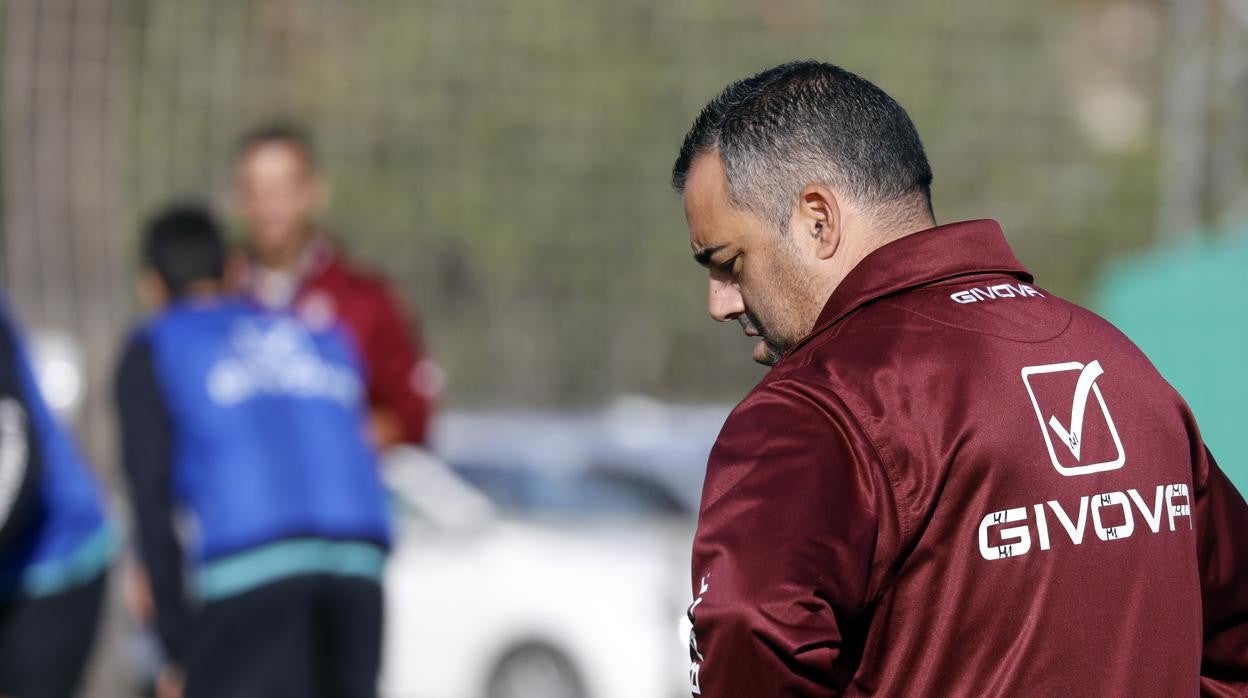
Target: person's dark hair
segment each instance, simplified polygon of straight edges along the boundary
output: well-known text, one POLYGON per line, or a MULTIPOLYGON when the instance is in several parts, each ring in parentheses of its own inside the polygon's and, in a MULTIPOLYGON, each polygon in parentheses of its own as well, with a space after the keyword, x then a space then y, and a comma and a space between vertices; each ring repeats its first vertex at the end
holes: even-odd
POLYGON ((684 140, 672 172, 672 186, 682 194, 693 162, 702 154, 717 153, 726 170, 731 200, 784 231, 801 188, 813 182, 831 185, 863 205, 894 214, 899 207, 922 207, 930 214, 931 169, 915 127, 903 108, 874 84, 835 65, 813 61, 799 61, 780 65, 729 85, 702 110, 684 140))
POLYGON ((145 229, 143 248, 143 262, 159 275, 173 299, 185 295, 190 285, 198 281, 221 281, 224 276, 226 249, 220 228, 211 214, 199 205, 180 204, 163 209, 150 219, 145 229))
POLYGON ((283 143, 297 149, 311 167, 316 167, 316 153, 315 144, 310 132, 294 122, 276 121, 261 124, 243 133, 237 141, 235 149, 235 159, 240 160, 258 146, 274 143, 283 143))

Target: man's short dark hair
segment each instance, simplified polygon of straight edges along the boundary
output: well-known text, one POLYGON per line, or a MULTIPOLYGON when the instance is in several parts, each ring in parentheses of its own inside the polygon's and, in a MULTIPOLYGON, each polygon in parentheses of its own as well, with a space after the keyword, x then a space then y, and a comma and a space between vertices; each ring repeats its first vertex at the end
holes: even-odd
POLYGON ((235 149, 235 159, 241 159, 258 146, 274 143, 286 144, 297 150, 305 159, 308 165, 315 168, 317 159, 315 144, 310 132, 299 124, 288 121, 274 121, 261 124, 247 131, 238 139, 235 149))
POLYGON ((860 204, 892 213, 897 206, 918 205, 930 212, 931 170, 915 127, 904 109, 876 85, 835 65, 813 61, 799 61, 780 65, 729 85, 702 110, 684 140, 672 174, 672 186, 682 193, 693 162, 703 154, 716 153, 724 163, 732 201, 786 231, 800 188, 815 182, 831 185, 860 204))
POLYGON ((183 296, 192 284, 199 281, 222 281, 224 275, 226 248, 220 228, 211 214, 199 205, 179 204, 162 210, 151 219, 145 229, 143 254, 145 264, 156 271, 174 299, 183 296))

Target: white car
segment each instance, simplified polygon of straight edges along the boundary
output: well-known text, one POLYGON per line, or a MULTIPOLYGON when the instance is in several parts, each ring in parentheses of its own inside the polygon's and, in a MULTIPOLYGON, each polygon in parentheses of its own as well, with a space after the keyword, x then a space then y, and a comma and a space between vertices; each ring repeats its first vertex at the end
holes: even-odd
POLYGON ((690 601, 689 557, 693 518, 681 501, 651 479, 635 472, 570 467, 537 469, 511 463, 458 463, 454 469, 429 455, 409 450, 390 454, 385 470, 401 512, 386 576, 386 634, 382 694, 391 698, 666 698, 688 694, 688 638, 679 636, 678 625, 690 601))

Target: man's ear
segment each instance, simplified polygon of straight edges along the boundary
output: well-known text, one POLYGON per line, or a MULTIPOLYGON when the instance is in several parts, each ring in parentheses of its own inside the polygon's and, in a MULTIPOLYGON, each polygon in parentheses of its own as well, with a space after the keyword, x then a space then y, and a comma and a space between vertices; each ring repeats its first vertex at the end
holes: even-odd
POLYGON ((842 235, 842 212, 836 195, 829 187, 819 184, 809 184, 802 189, 799 197, 797 217, 798 227, 813 239, 815 254, 819 259, 824 260, 831 258, 839 247, 842 235))
POLYGON ((164 281, 152 267, 146 267, 141 269, 136 280, 136 291, 143 306, 150 312, 154 312, 162 308, 170 300, 170 292, 164 281))

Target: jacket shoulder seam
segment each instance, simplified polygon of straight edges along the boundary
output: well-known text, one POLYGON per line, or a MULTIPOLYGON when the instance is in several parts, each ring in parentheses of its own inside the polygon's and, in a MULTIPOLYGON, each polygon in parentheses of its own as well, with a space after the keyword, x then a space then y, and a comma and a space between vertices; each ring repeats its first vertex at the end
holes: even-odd
POLYGON ((1026 344, 1038 344, 1050 341, 1066 332, 1074 320, 1073 313, 1068 311, 1066 315, 1066 322, 1052 336, 1048 336, 1037 339, 1019 339, 1006 336, 995 332, 957 325, 941 320, 895 300, 891 300, 881 303, 889 307, 910 314, 952 330, 988 336, 998 339, 1026 344))

